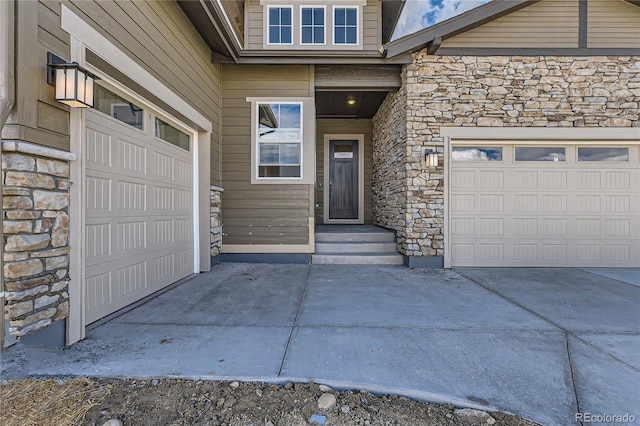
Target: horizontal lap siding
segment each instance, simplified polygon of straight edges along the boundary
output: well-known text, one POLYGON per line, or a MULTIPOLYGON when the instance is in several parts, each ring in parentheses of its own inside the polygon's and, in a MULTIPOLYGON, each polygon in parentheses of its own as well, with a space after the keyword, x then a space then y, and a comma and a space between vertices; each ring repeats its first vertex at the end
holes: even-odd
POLYGON ((246 47, 249 49, 262 49, 263 45, 263 6, 260 5, 258 1, 251 0, 246 3, 246 11, 247 23, 245 32, 246 38, 246 47))
POLYGON ((378 50, 382 44, 381 13, 381 6, 379 1, 368 1, 366 6, 363 9, 363 50, 378 50))
MULTIPOLYGON (((220 82, 220 67, 211 63, 210 51, 177 3, 165 1, 107 2, 99 1, 73 0, 62 2, 89 23, 154 76, 208 118, 214 124, 211 139, 211 175, 213 184, 220 185, 220 82)), ((60 2, 41 0, 38 6, 38 36, 40 44, 64 58, 69 58, 69 35, 60 28, 60 2)), ((49 91, 41 90, 41 100, 64 112, 62 106, 51 101, 49 91)))
POLYGON ((324 194, 323 189, 318 183, 324 182, 324 163, 326 154, 324 151, 324 138, 325 134, 360 134, 364 135, 364 219, 365 223, 373 223, 372 188, 372 173, 373 162, 372 133, 372 120, 367 120, 318 119, 316 125, 316 132, 317 136, 316 145, 316 200, 315 217, 316 223, 323 223, 324 194))
POLYGON ((311 185, 271 184, 251 184, 251 104, 246 101, 246 97, 310 97, 310 71, 308 66, 246 65, 222 65, 222 104, 224 113, 222 119, 222 140, 224 156, 224 163, 222 168, 223 198, 223 210, 224 244, 309 244, 309 228, 310 206, 312 201, 311 185))
POLYGON ((623 0, 589 0, 588 5, 588 47, 593 48, 640 48, 640 7, 631 4, 623 0))
POLYGON ((579 0, 544 0, 446 40, 442 44, 443 48, 456 47, 493 47, 502 48, 515 47, 532 48, 547 47, 551 48, 558 47, 578 47, 579 25, 579 0))

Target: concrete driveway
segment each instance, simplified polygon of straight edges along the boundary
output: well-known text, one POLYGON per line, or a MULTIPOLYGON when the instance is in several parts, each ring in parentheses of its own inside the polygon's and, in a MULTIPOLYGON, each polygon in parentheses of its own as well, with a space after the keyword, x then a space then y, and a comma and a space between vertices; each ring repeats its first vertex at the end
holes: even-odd
POLYGON ((86 340, 62 351, 13 346, 2 357, 2 378, 12 378, 28 375, 70 375, 147 377, 170 376, 212 379, 260 380, 270 382, 314 380, 341 389, 356 388, 385 393, 396 393, 434 402, 450 402, 456 405, 504 410, 547 425, 576 425, 576 413, 613 416, 629 414, 640 423, 640 270, 514 269, 413 270, 394 266, 356 266, 223 264, 182 284, 135 309, 89 331, 86 340))

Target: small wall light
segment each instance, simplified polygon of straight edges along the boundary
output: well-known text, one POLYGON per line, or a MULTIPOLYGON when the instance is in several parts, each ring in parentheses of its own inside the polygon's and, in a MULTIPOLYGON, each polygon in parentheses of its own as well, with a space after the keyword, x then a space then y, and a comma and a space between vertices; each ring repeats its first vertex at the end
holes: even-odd
POLYGON ((48 51, 47 58, 47 83, 55 86, 55 99, 60 102, 72 107, 93 107, 94 87, 94 82, 98 77, 81 67, 75 62, 67 64, 64 60, 48 51))
POLYGON ((355 98, 351 95, 349 95, 347 100, 347 104, 350 105, 355 105, 356 103, 356 102, 355 98))
POLYGON ((434 168, 438 166, 438 155, 436 147, 430 147, 428 148, 424 148, 423 153, 423 168, 434 168))

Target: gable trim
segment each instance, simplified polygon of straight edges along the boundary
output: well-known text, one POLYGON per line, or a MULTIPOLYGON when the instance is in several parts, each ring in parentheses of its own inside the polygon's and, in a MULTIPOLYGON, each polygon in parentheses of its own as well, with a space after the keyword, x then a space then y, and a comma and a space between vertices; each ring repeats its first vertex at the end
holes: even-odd
POLYGON ((606 56, 610 55, 619 56, 640 56, 640 49, 636 48, 474 48, 456 47, 444 48, 437 49, 435 55, 442 56, 540 56, 606 56))
POLYGON ((384 47, 387 58, 393 58, 404 54, 413 53, 420 50, 437 37, 441 37, 442 41, 446 39, 480 26, 486 23, 541 1, 542 0, 495 0, 477 8, 415 33, 406 36, 388 43, 384 47))

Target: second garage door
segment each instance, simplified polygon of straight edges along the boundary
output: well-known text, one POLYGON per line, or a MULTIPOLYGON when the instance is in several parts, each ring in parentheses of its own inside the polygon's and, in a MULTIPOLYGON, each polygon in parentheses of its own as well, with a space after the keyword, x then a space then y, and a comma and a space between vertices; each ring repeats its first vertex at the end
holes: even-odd
POLYGON ((450 224, 450 244, 451 266, 547 266, 570 267, 640 267, 640 163, 637 145, 617 145, 611 142, 583 145, 579 143, 509 144, 496 144, 467 142, 452 145, 451 151, 450 224))
POLYGON ((86 115, 85 197, 85 324, 91 323, 193 273, 194 268, 193 205, 193 161, 188 134, 158 118, 150 110, 138 106, 103 88, 98 88, 102 95, 96 106, 99 110, 87 110, 86 115))

